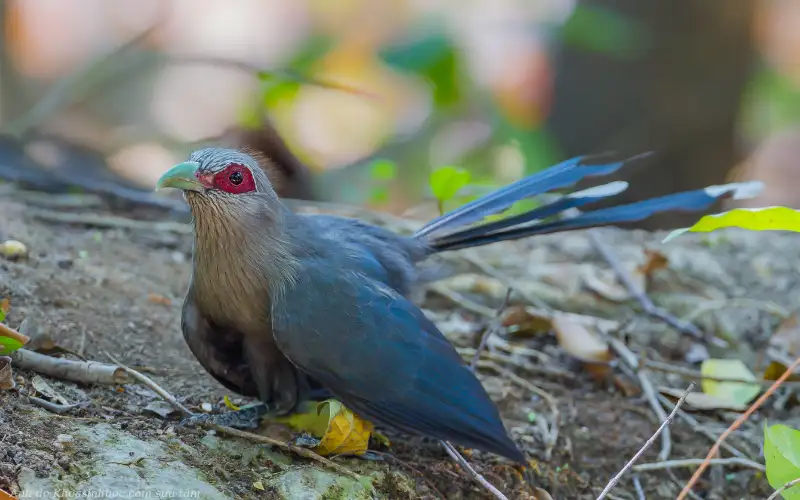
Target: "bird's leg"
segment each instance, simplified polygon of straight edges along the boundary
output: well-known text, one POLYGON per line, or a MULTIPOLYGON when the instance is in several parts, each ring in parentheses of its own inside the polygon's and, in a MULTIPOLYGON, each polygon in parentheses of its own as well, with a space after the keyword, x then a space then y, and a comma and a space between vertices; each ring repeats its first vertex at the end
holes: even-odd
POLYGON ((260 402, 250 405, 246 405, 237 410, 220 414, 196 414, 185 419, 178 424, 179 427, 200 425, 206 423, 242 429, 254 429, 258 428, 262 417, 269 415, 269 407, 265 404, 260 402))

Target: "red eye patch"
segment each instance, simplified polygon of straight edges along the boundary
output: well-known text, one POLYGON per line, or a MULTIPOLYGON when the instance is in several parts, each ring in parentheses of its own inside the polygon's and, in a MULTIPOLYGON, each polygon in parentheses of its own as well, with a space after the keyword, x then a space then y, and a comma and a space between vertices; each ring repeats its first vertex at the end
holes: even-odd
POLYGON ((252 173, 249 168, 243 165, 234 163, 229 165, 222 171, 214 175, 214 187, 228 193, 235 194, 239 194, 251 192, 256 190, 255 182, 252 173))

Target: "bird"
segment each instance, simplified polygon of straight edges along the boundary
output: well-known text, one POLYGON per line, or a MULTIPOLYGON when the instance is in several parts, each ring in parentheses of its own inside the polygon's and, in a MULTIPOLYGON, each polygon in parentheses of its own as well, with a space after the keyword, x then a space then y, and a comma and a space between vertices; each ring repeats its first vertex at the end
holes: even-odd
POLYGON ((589 157, 574 157, 499 189, 429 221, 410 236, 355 219, 326 214, 294 213, 276 194, 262 166, 269 159, 238 149, 207 147, 193 151, 186 161, 174 165, 157 180, 156 189, 180 189, 191 211, 194 237, 191 278, 181 311, 181 328, 186 344, 202 366, 227 389, 259 401, 258 406, 271 415, 291 414, 305 400, 334 396, 360 417, 401 431, 488 452, 524 464, 525 455, 507 433, 497 408, 480 382, 439 329, 408 296, 419 278, 418 265, 434 254, 545 234, 639 221, 664 211, 704 211, 720 199, 750 197, 759 187, 750 182, 719 185, 601 209, 579 211, 626 190, 627 182, 615 181, 564 195, 518 215, 489 218, 510 208, 516 201, 568 188, 581 180, 614 174, 626 161, 594 161, 589 157))

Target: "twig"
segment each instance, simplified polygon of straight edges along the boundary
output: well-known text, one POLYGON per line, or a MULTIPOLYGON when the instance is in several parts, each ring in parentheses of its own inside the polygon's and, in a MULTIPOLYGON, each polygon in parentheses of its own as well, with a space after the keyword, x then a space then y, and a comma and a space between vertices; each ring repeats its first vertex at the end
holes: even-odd
MULTIPOLYGON (((704 459, 691 458, 693 459, 683 459, 641 464, 633 467, 633 471, 641 472, 680 468, 694 467, 703 463, 704 459)), ((765 466, 759 463, 746 458, 738 457, 731 457, 729 458, 716 458, 710 460, 709 465, 729 466, 732 465, 750 468, 763 472, 766 470, 765 466)))
POLYGON ((28 396, 29 402, 46 410, 52 413, 60 415, 68 412, 74 409, 88 405, 88 402, 71 404, 66 405, 50 402, 34 396, 28 396))
POLYGON ((311 450, 265 436, 260 435, 228 427, 212 424, 203 424, 218 432, 232 436, 268 445, 274 446, 320 463, 343 475, 350 477, 358 481, 361 479, 359 475, 340 465, 335 463, 328 459, 319 455, 311 450))
POLYGON ((558 409, 557 402, 554 396, 513 372, 492 362, 480 362, 479 367, 485 367, 493 370, 507 378, 521 387, 530 391, 539 396, 547 402, 551 411, 552 425, 548 434, 545 440, 545 459, 550 460, 552 451, 556 444, 558 439, 559 433, 560 413, 558 409))
POLYGON ((10 338, 24 345, 30 341, 30 337, 2 323, 0 323, 0 336, 10 338))
POLYGON ((149 221, 130 219, 122 217, 89 213, 76 213, 62 212, 40 209, 27 209, 25 214, 48 222, 52 222, 90 226, 90 227, 123 229, 140 230, 148 232, 171 232, 181 234, 189 234, 192 230, 191 226, 187 224, 169 221, 149 221))
POLYGON ((118 385, 129 383, 130 381, 122 367, 94 361, 78 361, 44 355, 25 349, 20 349, 11 354, 15 365, 20 368, 29 370, 63 380, 89 384, 118 385))
POLYGON ((152 390, 160 397, 172 405, 177 409, 185 416, 190 416, 194 414, 170 394, 151 379, 145 375, 124 365, 108 352, 105 352, 106 356, 115 363, 129 375, 140 382, 144 385, 152 390))
POLYGON ((632 482, 638 498, 640 500, 646 500, 645 493, 640 481, 639 476, 634 474, 632 477, 632 482))
POLYGON ((473 479, 484 487, 488 491, 497 498, 501 500, 508 500, 508 498, 473 468, 459 452, 449 443, 445 441, 439 441, 451 458, 455 461, 471 475, 473 479))
POLYGON ((432 291, 448 299, 462 308, 481 316, 488 318, 495 318, 495 311, 488 307, 466 298, 463 295, 448 288, 441 283, 431 283, 428 288, 432 291))
MULTIPOLYGON (((774 380, 759 379, 753 380, 713 376, 702 374, 699 370, 695 370, 675 365, 645 359, 641 359, 641 364, 651 370, 666 373, 674 374, 684 378, 695 379, 701 379, 713 381, 753 385, 754 384, 769 387, 774 383, 774 380)), ((783 385, 787 387, 800 387, 800 381, 786 381, 783 385)))
POLYGON ((637 452, 611 480, 606 486, 597 498, 597 500, 602 500, 616 485, 627 471, 633 467, 635 463, 653 443, 657 438, 668 426, 675 416, 679 408, 684 402, 686 398, 693 388, 695 384, 692 382, 686 390, 671 412, 655 432, 637 452))
MULTIPOLYGON (((205 423, 210 428, 221 433, 280 448, 321 463, 341 474, 346 475, 360 481, 360 476, 344 467, 329 460, 308 449, 297 446, 264 436, 228 427, 205 423)), ((147 376, 118 362, 110 353, 106 352, 106 356, 116 363, 132 377, 153 391, 160 397, 172 405, 185 416, 192 416, 193 413, 168 392, 147 376)))
POLYGON ((713 457, 717 456, 722 443, 727 437, 741 426, 777 389, 800 365, 800 357, 798 357, 774 383, 752 404, 748 410, 738 417, 723 433, 712 447, 704 460, 695 472, 678 496, 677 500, 684 500, 691 489, 699 480, 702 474, 708 466, 713 457))
POLYGON ((479 359, 488 342, 489 338, 496 332, 502 329, 502 315, 509 303, 513 289, 509 287, 507 290, 504 300, 497 312, 495 317, 486 329, 481 337, 480 342, 473 356, 470 367, 473 372, 475 371, 479 359))
POLYGON ((639 303, 646 314, 669 325, 682 333, 701 340, 706 340, 721 347, 728 346, 726 341, 714 337, 708 338, 693 324, 678 318, 663 309, 656 306, 643 290, 636 285, 613 251, 604 241, 596 230, 588 230, 589 238, 595 249, 611 267, 620 282, 626 289, 639 303))
MULTIPOLYGON (((667 419, 667 415, 664 409, 658 401, 658 393, 648 376, 647 370, 638 368, 638 358, 622 341, 609 336, 608 341, 610 345, 614 350, 630 368, 634 370, 638 379, 643 392, 658 420, 663 422, 667 419)), ((658 456, 661 461, 667 460, 671 452, 671 433, 669 428, 664 428, 661 434, 662 443, 661 450, 658 456)))
MULTIPOLYGON (((712 441, 713 444, 718 438, 718 436, 710 430, 700 424, 700 422, 692 416, 680 409, 677 413, 678 418, 684 420, 694 431, 704 435, 712 441)), ((745 453, 736 448, 728 443, 722 443, 722 448, 737 457, 745 457, 745 453)), ((659 401, 665 406, 672 406, 672 402, 668 398, 659 393, 658 397, 659 401)))
POLYGON ((800 477, 786 483, 779 488, 772 494, 766 500, 775 500, 779 498, 783 492, 799 483, 800 483, 800 477))

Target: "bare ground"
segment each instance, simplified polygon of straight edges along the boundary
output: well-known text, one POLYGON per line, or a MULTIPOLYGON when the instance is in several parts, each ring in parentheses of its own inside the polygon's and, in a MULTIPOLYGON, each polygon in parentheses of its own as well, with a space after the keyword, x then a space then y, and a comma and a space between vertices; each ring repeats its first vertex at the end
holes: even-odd
MULTIPOLYGON (((10 298, 12 308, 7 323, 17 327, 25 317, 33 320, 39 333, 48 335, 59 345, 91 359, 106 361, 108 352, 130 366, 143 367, 160 384, 193 408, 207 401, 219 409, 225 390, 203 371, 184 344, 179 329, 179 309, 189 276, 189 236, 168 231, 144 231, 45 221, 29 205, 0 201, 0 240, 13 239, 26 243, 31 255, 20 262, 0 261, 0 298, 10 298)), ((504 373, 481 369, 480 377, 502 411, 507 427, 531 458, 531 466, 523 471, 489 455, 473 451, 468 459, 510 498, 535 498, 535 488, 543 488, 555 498, 593 498, 660 424, 641 392, 637 378, 616 359, 610 372, 600 379, 561 347, 553 335, 544 333, 525 335, 506 331, 488 345, 496 364, 553 396, 557 403, 559 436, 548 459, 545 433, 555 424, 547 400, 504 373)), ((669 259, 668 267, 653 273, 648 289, 655 301, 678 316, 690 316, 700 328, 730 341, 730 348, 709 347, 712 356, 742 358, 759 376, 769 360, 764 349, 783 316, 797 308, 800 270, 795 235, 734 232, 712 237, 686 236, 662 246, 661 235, 607 229, 602 235, 625 263, 642 261, 644 247, 657 249, 669 259)), ((471 348, 503 300, 507 279, 522 293, 515 294, 511 304, 543 306, 627 322, 621 337, 630 349, 648 359, 696 370, 698 365, 685 361, 688 353, 702 351, 700 343, 641 313, 634 301, 612 302, 589 288, 578 271, 580 265, 608 270, 583 232, 491 246, 470 254, 457 253, 444 260, 457 270, 457 276, 420 291, 421 302, 456 345, 471 348)), ((191 445, 205 434, 201 429, 173 430, 174 424, 141 411, 156 396, 139 386, 83 386, 51 380, 51 384, 73 401, 90 401, 89 406, 69 415, 55 415, 33 407, 21 393, 30 387, 34 373, 16 370, 18 390, 0 392, 0 488, 13 490, 23 467, 41 474, 71 474, 70 457, 53 444, 66 421, 82 419, 112 423, 144 439, 158 440, 174 433, 191 445)), ((455 466, 435 443, 390 433, 392 458, 377 464, 342 458, 341 462, 357 471, 373 468, 401 473, 417 480, 416 492, 393 490, 391 476, 378 486, 385 498, 490 498, 455 466)), ((747 467, 713 467, 695 491, 703 498, 765 498, 771 492, 761 472, 747 467)), ((244 465, 186 456, 187 461, 233 498, 264 497, 251 487, 264 463, 244 465)), ((793 397, 782 397, 779 405, 770 404, 730 440, 746 457, 763 464, 760 449, 763 418, 792 425, 799 415, 793 397)), ((694 468, 672 468, 636 474, 648 498, 674 498, 694 468)), ((670 459, 703 458, 713 442, 680 419, 673 422, 670 459)), ((719 435, 738 414, 714 410, 690 413, 707 432, 719 435)), ((651 370, 648 376, 655 385, 683 390, 694 377, 651 370)), ((630 473, 614 491, 616 498, 638 498, 630 473)), ((662 445, 659 440, 640 462, 654 462, 662 445)), ((616 285, 601 275, 601 284, 616 285)))

